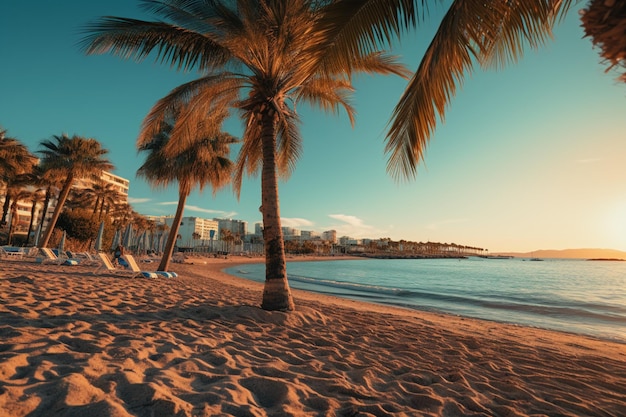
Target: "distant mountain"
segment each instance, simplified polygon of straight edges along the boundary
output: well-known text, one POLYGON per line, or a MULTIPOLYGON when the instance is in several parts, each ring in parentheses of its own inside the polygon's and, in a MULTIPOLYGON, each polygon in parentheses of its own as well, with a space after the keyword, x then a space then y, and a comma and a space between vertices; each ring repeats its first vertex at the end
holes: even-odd
POLYGON ((529 258, 533 257, 542 258, 557 258, 580 259, 595 259, 599 258, 618 259, 626 259, 626 252, 612 249, 604 249, 585 248, 581 249, 548 250, 539 250, 525 253, 517 252, 507 252, 495 253, 494 255, 512 256, 522 258, 529 258))

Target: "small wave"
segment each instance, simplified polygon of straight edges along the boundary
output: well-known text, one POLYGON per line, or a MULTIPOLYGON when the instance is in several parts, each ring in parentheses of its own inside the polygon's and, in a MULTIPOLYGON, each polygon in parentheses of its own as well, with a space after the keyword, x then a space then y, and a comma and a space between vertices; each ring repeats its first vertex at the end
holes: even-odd
POLYGON ((415 293, 405 289, 372 285, 331 280, 319 279, 295 275, 290 275, 288 280, 317 285, 345 289, 368 293, 374 293, 383 295, 408 296, 416 295, 415 293))

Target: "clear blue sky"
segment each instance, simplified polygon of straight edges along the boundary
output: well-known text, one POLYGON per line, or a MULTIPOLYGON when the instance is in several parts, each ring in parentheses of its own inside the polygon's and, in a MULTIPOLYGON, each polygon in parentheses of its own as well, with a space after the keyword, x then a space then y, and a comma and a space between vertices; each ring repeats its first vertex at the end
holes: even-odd
MULTIPOLYGON (((589 39, 584 39, 577 8, 556 28, 555 39, 539 51, 528 50, 520 63, 499 71, 476 71, 465 83, 448 110, 445 122, 437 128, 415 181, 397 184, 386 172, 386 157, 383 152, 386 124, 406 82, 397 78, 363 77, 357 81, 354 102, 358 115, 354 130, 345 114, 335 116, 302 108, 304 151, 294 175, 280 186, 282 224, 306 230, 337 230, 338 235, 461 243, 486 248, 493 252, 593 247, 626 250, 626 139, 626 84, 618 84, 615 73, 607 73, 589 39)), ((77 47, 83 25, 102 15, 146 18, 133 0, 89 1, 3 1, 0 7, 0 126, 36 151, 41 140, 64 133, 96 138, 109 150, 116 174, 131 180, 130 201, 137 212, 154 215, 174 214, 178 189, 154 190, 134 176, 144 157, 136 153, 135 143, 141 122, 153 104, 173 88, 194 78, 197 74, 183 74, 149 60, 140 64, 109 55, 86 56, 77 47)), ((226 217, 248 221, 251 229, 260 219, 260 180, 256 178, 245 181, 239 202, 228 189, 213 197, 210 190, 190 195, 185 216, 226 217)), ((443 9, 438 3, 431 10, 431 21, 402 42, 401 48, 395 51, 414 70, 443 9)), ((231 121, 225 129, 236 136, 242 132, 238 120, 231 121)))

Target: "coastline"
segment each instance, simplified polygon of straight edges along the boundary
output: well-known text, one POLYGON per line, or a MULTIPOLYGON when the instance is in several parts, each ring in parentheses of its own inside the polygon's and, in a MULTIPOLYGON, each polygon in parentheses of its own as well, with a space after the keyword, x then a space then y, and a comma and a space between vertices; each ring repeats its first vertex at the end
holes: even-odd
MULTIPOLYGON (((226 274, 223 269, 264 259, 232 257, 228 259, 194 258, 171 267, 180 276, 175 279, 131 279, 108 275, 92 276, 93 267, 44 265, 21 261, 3 261, 0 276, 0 413, 16 416, 62 416, 91 414, 118 417, 152 415, 198 416, 203 415, 289 415, 300 416, 361 415, 435 416, 442 415, 621 415, 626 393, 626 347, 622 344, 572 334, 373 304, 292 289, 297 311, 291 313, 267 312, 259 308, 263 284, 226 274)), ((329 260, 342 258, 296 257, 287 261, 329 260)), ((156 264, 142 264, 148 270, 156 264)))

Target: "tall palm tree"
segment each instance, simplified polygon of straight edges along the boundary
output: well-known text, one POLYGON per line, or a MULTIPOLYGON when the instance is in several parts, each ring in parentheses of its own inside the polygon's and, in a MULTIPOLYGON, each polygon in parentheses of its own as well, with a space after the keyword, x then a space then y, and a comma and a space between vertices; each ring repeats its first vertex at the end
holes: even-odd
POLYGON ((56 174, 59 178, 64 178, 55 209, 44 234, 39 243, 40 249, 47 246, 59 216, 63 208, 75 179, 79 179, 92 175, 100 176, 103 170, 111 170, 114 166, 104 157, 108 152, 96 139, 79 137, 75 135, 70 138, 65 134, 58 136, 53 136, 51 140, 44 140, 39 143, 44 148, 38 152, 43 155, 41 163, 44 169, 56 174))
POLYGON ((110 53, 126 58, 142 59, 155 51, 158 60, 167 61, 180 69, 198 68, 203 77, 177 88, 156 104, 145 120, 138 142, 143 144, 161 131, 164 121, 176 110, 181 111, 171 134, 171 141, 164 151, 171 154, 178 148, 185 148, 197 137, 210 136, 215 127, 212 123, 204 123, 207 114, 226 107, 238 108, 245 127, 242 146, 237 163, 234 187, 238 194, 243 175, 261 172, 262 194, 261 210, 263 218, 266 259, 266 278, 261 307, 270 310, 292 310, 294 306, 287 280, 284 246, 280 220, 278 189, 278 176, 287 177, 294 168, 301 151, 301 140, 295 104, 302 102, 313 104, 327 111, 336 112, 343 107, 353 123, 355 113, 348 101, 352 88, 351 75, 359 72, 406 75, 405 69, 391 57, 372 48, 354 48, 348 51, 338 51, 335 40, 325 35, 327 28, 320 27, 331 1, 305 0, 241 0, 237 1, 171 0, 143 0, 141 6, 163 19, 153 22, 117 17, 103 18, 86 29, 89 34, 84 40, 87 54, 110 53))
POLYGON ((174 181, 178 182, 179 199, 175 216, 158 270, 167 272, 174 248, 187 197, 197 185, 201 191, 208 183, 212 188, 214 193, 230 182, 232 167, 232 162, 227 158, 230 151, 230 145, 238 141, 234 137, 226 133, 221 133, 209 138, 202 138, 194 142, 185 150, 172 156, 167 155, 165 150, 170 140, 170 129, 166 128, 151 141, 139 147, 140 151, 148 152, 145 162, 137 171, 137 175, 148 179, 153 186, 160 187, 165 187, 174 181))
POLYGON ((626 5, 623 1, 607 0, 591 0, 585 9, 581 19, 585 30, 586 35, 591 37, 594 45, 599 46, 601 50, 601 55, 609 64, 607 71, 616 66, 620 66, 624 71, 618 79, 626 83, 626 5))

